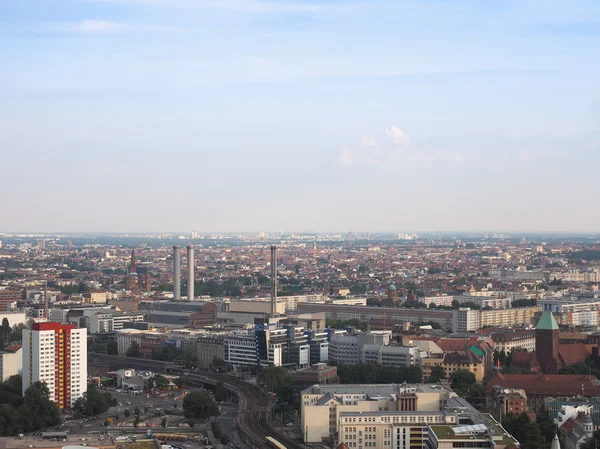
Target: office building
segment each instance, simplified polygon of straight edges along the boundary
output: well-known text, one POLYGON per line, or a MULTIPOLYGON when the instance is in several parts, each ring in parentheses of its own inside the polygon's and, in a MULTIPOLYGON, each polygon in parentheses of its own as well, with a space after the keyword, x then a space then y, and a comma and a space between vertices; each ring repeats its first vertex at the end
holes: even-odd
POLYGON ((81 397, 87 390, 87 329, 77 329, 75 325, 52 322, 45 323, 34 323, 31 329, 23 329, 23 336, 22 360, 23 394, 35 382, 45 382, 49 390, 50 399, 56 403, 60 409, 71 408, 76 400, 81 397))

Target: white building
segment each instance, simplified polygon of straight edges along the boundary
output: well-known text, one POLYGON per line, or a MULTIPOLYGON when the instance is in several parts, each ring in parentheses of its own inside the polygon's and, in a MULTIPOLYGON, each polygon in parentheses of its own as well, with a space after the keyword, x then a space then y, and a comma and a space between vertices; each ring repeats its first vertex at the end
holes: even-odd
POLYGON ((234 366, 253 365, 257 365, 257 354, 256 341, 254 335, 231 335, 224 338, 224 351, 225 361, 226 361, 234 366))
POLYGON ((52 322, 47 323, 34 323, 31 330, 27 329, 23 330, 23 340, 22 359, 23 393, 37 381, 44 382, 48 387, 51 399, 62 409, 72 407, 75 401, 87 391, 87 329, 77 329, 75 325, 52 322))
POLYGON ((343 444, 352 449, 406 449, 427 448, 436 449, 481 448, 503 448, 510 444, 518 444, 491 415, 481 413, 449 389, 437 384, 390 384, 386 385, 314 385, 301 392, 301 424, 305 443, 333 442, 334 447, 343 444))
POLYGON ((538 306, 542 307, 544 311, 549 310, 557 314, 592 310, 596 311, 600 310, 600 299, 595 298, 591 299, 580 299, 576 297, 569 298, 563 297, 555 297, 551 298, 547 298, 538 300, 538 306))
POLYGON ((480 320, 480 311, 466 307, 467 308, 461 308, 453 311, 453 332, 471 332, 479 329, 481 325, 480 320))
POLYGON ((436 307, 445 306, 450 307, 455 297, 453 296, 430 296, 426 297, 419 297, 417 301, 424 303, 429 307, 432 302, 436 307))
POLYGON ((593 310, 587 311, 581 311, 569 313, 567 317, 570 324, 577 326, 598 326, 599 322, 599 311, 593 310))
MULTIPOLYGON (((305 443, 320 442, 325 439, 330 438, 335 440, 339 433, 339 424, 349 421, 340 420, 340 413, 358 413, 377 412, 382 415, 389 412, 407 411, 418 412, 434 412, 439 415, 440 407, 447 403, 449 399, 457 396, 454 392, 438 384, 421 384, 401 385, 397 384, 375 385, 314 385, 301 392, 301 424, 303 431, 305 443)), ((350 420, 356 428, 360 419, 350 420)), ((382 419, 374 417, 373 421, 363 422, 378 422, 382 419)), ((382 444, 374 447, 383 447, 382 444)))
POLYGON ((330 360, 346 364, 355 364, 362 363, 363 353, 363 347, 366 345, 389 345, 392 338, 392 331, 371 331, 369 332, 363 332, 355 334, 349 334, 345 332, 340 332, 331 336, 329 343, 328 355, 330 360))
POLYGON ((113 330, 117 331, 123 328, 124 323, 129 322, 144 322, 144 317, 143 313, 139 312, 112 312, 113 326, 113 330))
POLYGON ((100 312, 96 312, 89 317, 89 329, 91 334, 104 333, 111 332, 114 330, 113 325, 113 317, 111 313, 100 312))
POLYGON ((133 342, 137 342, 141 349, 142 341, 142 336, 144 331, 140 330, 128 329, 123 329, 121 330, 115 331, 117 339, 118 349, 118 355, 122 356, 126 354, 133 342))
POLYGON ((12 327, 15 325, 23 324, 27 324, 27 317, 25 312, 2 312, 0 315, 0 324, 5 317, 8 321, 10 326, 12 327))
POLYGON ((4 351, 0 352, 0 367, 1 381, 5 381, 13 375, 17 375, 22 373, 22 347, 19 345, 12 346, 8 346, 4 351))

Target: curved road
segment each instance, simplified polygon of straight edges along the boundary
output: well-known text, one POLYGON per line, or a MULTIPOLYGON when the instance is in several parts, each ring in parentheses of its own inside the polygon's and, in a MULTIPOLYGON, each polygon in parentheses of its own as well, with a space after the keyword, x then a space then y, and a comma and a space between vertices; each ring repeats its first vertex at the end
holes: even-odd
POLYGON ((304 446, 292 440, 273 429, 269 422, 271 413, 271 406, 269 396, 253 384, 250 384, 225 374, 214 373, 198 374, 189 373, 187 377, 201 382, 210 381, 219 381, 223 383, 226 388, 238 396, 238 411, 236 416, 236 420, 241 434, 245 437, 245 441, 251 446, 257 448, 265 448, 265 438, 268 436, 275 438, 289 449, 303 449, 304 446))

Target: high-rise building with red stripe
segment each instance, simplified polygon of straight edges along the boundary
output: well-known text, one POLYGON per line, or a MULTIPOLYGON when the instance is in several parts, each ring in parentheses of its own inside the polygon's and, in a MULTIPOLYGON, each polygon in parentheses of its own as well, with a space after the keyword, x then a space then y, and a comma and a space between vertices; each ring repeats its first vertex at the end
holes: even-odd
POLYGON ((34 383, 38 381, 44 382, 48 387, 51 399, 62 409, 71 408, 75 401, 87 391, 87 332, 85 328, 78 330, 74 324, 64 324, 53 322, 34 323, 32 329, 23 329, 23 367, 22 371, 23 383, 23 394, 34 383))

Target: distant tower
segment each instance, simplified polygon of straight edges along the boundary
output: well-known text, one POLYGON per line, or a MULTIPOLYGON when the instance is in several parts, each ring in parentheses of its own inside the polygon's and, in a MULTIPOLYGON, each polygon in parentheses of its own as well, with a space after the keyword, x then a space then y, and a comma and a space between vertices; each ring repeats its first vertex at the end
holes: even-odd
POLYGON ((181 286, 181 247, 177 245, 173 247, 173 292, 175 300, 181 300, 181 294, 180 290, 181 286))
POLYGON ((397 290, 396 286, 393 283, 388 286, 387 292, 388 294, 388 301, 390 305, 395 304, 398 302, 397 290))
POLYGON ((151 291, 151 277, 150 273, 146 272, 148 273, 142 273, 138 274, 138 286, 139 286, 141 290, 149 292, 151 291))
POLYGON ((48 283, 46 279, 45 283, 44 292, 44 318, 46 318, 47 319, 49 315, 48 309, 49 305, 48 290, 48 283))
POLYGON ((136 274, 136 265, 135 254, 135 250, 136 249, 132 248, 130 265, 129 270, 129 274, 136 274))
POLYGON ((277 312, 277 251, 277 247, 274 245, 270 246, 271 256, 271 314, 275 315, 277 312))
POLYGON ((187 300, 190 301, 194 299, 194 248, 190 244, 187 248, 187 266, 188 270, 187 283, 187 300))
POLYGON ((136 273, 135 250, 132 248, 130 264, 129 266, 128 273, 125 279, 125 290, 137 290, 139 286, 138 283, 138 278, 136 273))
POLYGON ((556 374, 558 370, 559 329, 558 325, 551 311, 544 311, 535 328, 535 349, 536 357, 544 374, 556 374))

